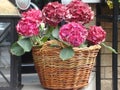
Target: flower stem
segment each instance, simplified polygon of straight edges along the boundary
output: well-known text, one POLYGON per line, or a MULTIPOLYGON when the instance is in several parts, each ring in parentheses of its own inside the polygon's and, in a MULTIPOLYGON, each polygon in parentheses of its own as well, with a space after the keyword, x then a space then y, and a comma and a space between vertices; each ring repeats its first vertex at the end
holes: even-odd
POLYGON ((109 46, 104 43, 101 43, 102 46, 103 44, 103 46, 116 54, 118 54, 118 52, 116 50, 109 46))

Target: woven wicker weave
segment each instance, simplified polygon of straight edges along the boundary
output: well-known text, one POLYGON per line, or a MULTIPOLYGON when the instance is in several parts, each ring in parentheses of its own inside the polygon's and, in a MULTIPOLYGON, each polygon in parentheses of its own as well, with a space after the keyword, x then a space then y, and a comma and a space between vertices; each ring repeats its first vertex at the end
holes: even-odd
POLYGON ((33 54, 33 58, 35 63, 35 67, 37 71, 38 75, 40 79, 40 81, 43 86, 44 87, 50 89, 55 89, 57 90, 62 89, 62 90, 66 89, 70 90, 71 89, 75 90, 79 88, 81 88, 87 85, 88 83, 89 78, 91 71, 92 70, 95 63, 95 60, 98 52, 101 47, 102 46, 98 45, 91 46, 87 48, 74 48, 75 54, 76 55, 72 58, 68 60, 62 61, 59 57, 59 53, 61 49, 61 47, 50 47, 50 45, 52 42, 53 41, 48 41, 41 49, 39 48, 33 48, 32 52, 33 54))

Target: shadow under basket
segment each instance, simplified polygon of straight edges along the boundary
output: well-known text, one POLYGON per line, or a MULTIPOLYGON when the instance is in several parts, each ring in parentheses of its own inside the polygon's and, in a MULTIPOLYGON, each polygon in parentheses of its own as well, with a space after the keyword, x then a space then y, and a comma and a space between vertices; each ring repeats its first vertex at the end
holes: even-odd
POLYGON ((89 77, 92 70, 95 64, 96 58, 97 55, 101 47, 100 45, 96 45, 84 48, 74 48, 75 54, 76 55, 72 58, 64 61, 59 58, 59 53, 61 49, 60 47, 50 47, 51 41, 48 41, 42 48, 36 47, 35 46, 32 50, 33 58, 36 70, 38 74, 40 81, 41 85, 45 88, 49 89, 53 89, 60 90, 60 89, 64 90, 68 89, 69 90, 71 89, 76 90, 85 86, 88 85, 89 77))

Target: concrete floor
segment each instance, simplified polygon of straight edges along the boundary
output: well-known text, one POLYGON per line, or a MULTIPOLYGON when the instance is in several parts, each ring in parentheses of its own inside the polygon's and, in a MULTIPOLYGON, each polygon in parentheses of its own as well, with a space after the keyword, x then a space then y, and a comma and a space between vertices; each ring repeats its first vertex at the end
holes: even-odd
POLYGON ((44 89, 43 89, 39 82, 39 78, 38 78, 37 74, 26 74, 22 75, 22 82, 23 86, 22 90, 46 90, 44 89))
POLYGON ((44 89, 40 84, 39 79, 37 75, 38 74, 23 74, 22 77, 22 83, 23 87, 22 90, 46 90, 48 89, 44 89))
MULTIPOLYGON (((22 84, 24 85, 22 89, 23 90, 46 90, 48 89, 44 89, 40 84, 39 79, 37 75, 38 74, 30 74, 28 75, 27 73, 26 75, 22 75, 22 84)), ((96 90, 95 85, 95 72, 94 72, 92 73, 91 74, 89 82, 89 85, 81 89, 78 90, 96 90)))

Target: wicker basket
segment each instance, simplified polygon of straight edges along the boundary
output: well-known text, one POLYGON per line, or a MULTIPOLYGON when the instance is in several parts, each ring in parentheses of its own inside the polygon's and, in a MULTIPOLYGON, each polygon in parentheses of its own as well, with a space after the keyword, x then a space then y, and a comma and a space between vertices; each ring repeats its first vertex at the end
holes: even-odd
MULTIPOLYGON (((91 46, 87 48, 74 48, 75 54, 76 55, 72 58, 68 60, 62 61, 59 57, 59 53, 61 49, 61 47, 54 47, 50 47, 50 44, 54 42, 53 41, 49 41, 41 48, 33 48, 32 52, 33 56, 33 59, 35 63, 35 67, 37 71, 38 75, 40 79, 40 82, 44 88, 52 89, 56 89, 57 90, 62 89, 62 90, 66 89, 70 90, 71 89, 75 90, 79 88, 81 88, 87 85, 88 83, 89 78, 91 71, 92 70, 95 63, 95 60, 98 52, 101 47, 102 46, 98 45, 91 46)), ((57 44, 59 44, 61 46, 61 44, 57 42, 57 44)))

